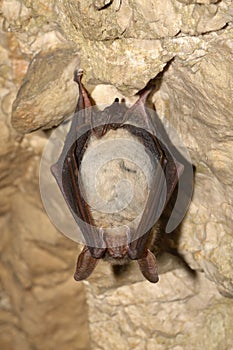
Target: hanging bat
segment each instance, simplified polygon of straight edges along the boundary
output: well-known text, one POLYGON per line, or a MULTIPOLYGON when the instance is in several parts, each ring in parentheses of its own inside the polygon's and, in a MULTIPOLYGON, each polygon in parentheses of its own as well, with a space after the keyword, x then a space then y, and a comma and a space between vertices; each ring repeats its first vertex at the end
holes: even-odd
POLYGON ((154 283, 158 281, 156 258, 149 248, 151 241, 151 224, 159 217, 170 197, 176 185, 183 170, 183 165, 172 156, 168 149, 156 136, 156 128, 151 117, 146 110, 146 100, 152 89, 146 89, 140 96, 138 100, 132 107, 128 109, 116 99, 112 105, 97 113, 97 118, 93 118, 93 112, 91 100, 81 81, 82 77, 82 71, 76 71, 73 80, 78 84, 79 92, 79 97, 74 117, 61 154, 58 160, 51 168, 52 173, 73 216, 80 228, 86 243, 78 258, 74 278, 78 281, 88 278, 95 268, 100 258, 116 264, 125 263, 130 260, 136 260, 142 273, 147 280, 154 283), (104 229, 104 225, 100 227, 96 226, 90 208, 83 195, 84 191, 80 170, 83 157, 88 146, 88 142, 93 134, 99 139, 112 130, 116 130, 120 128, 125 129, 133 135, 147 148, 158 164, 153 175, 152 184, 141 219, 133 233, 128 227, 121 226, 125 229, 123 239, 116 236, 109 235, 104 229), (164 202, 161 210, 161 197, 165 187, 166 189, 164 202))

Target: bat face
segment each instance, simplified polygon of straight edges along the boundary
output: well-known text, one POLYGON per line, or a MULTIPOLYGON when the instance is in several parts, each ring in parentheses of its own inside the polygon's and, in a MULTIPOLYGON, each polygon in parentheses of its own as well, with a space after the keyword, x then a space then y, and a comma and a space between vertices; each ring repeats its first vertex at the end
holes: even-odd
POLYGON ((71 212, 79 226, 85 238, 86 244, 78 258, 76 270, 74 277, 77 281, 85 279, 92 273, 101 258, 115 264, 123 264, 130 260, 137 260, 140 270, 147 280, 154 283, 158 281, 156 258, 149 248, 151 237, 150 229, 157 220, 169 199, 183 170, 183 166, 172 156, 167 148, 159 141, 155 135, 131 122, 132 118, 144 121, 144 125, 153 128, 153 123, 145 109, 146 100, 150 90, 144 92, 136 103, 129 109, 120 104, 117 100, 97 116, 101 122, 96 125, 91 125, 92 117, 90 113, 91 102, 87 92, 81 82, 82 72, 78 71, 74 76, 79 88, 79 98, 76 110, 79 115, 74 115, 70 131, 68 135, 62 152, 57 162, 50 168, 71 212), (111 130, 121 130, 126 131, 135 137, 147 149, 151 157, 155 159, 158 165, 153 175, 150 191, 140 221, 134 231, 128 225, 122 225, 123 229, 120 233, 115 235, 109 232, 101 221, 97 226, 92 211, 83 194, 85 192, 81 175, 82 160, 88 148, 89 141, 93 135, 100 140, 111 130), (160 206, 162 197, 164 198, 164 205, 160 206), (70 142, 71 138, 75 142, 70 142), (164 197, 164 187, 166 192, 164 197))
POLYGON ((105 259, 106 260, 114 264, 121 264, 124 262, 128 261, 128 251, 129 247, 128 242, 129 236, 129 228, 126 228, 126 233, 125 231, 123 235, 117 237, 113 235, 103 232, 103 239, 105 243, 107 248, 106 249, 104 257, 105 259))

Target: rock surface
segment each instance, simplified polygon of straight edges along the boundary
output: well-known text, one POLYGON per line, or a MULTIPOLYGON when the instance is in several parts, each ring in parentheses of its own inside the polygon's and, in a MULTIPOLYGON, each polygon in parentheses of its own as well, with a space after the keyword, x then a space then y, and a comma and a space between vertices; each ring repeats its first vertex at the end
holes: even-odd
POLYGON ((232 104, 233 8, 231 0, 121 1, 81 1, 71 0, 47 1, 3 0, 1 4, 0 79, 1 112, 0 121, 0 171, 1 175, 0 194, 1 255, 0 262, 0 348, 5 350, 16 348, 20 350, 64 348, 79 349, 187 349, 231 349, 233 341, 232 326, 232 302, 233 292, 233 256, 232 161, 233 157, 232 136, 232 104), (98 104, 111 103, 116 97, 125 98, 128 105, 135 101, 133 94, 143 88, 150 79, 157 82, 157 89, 152 98, 160 118, 174 126, 189 151, 196 169, 193 198, 185 219, 174 234, 166 236, 165 245, 182 256, 186 264, 172 254, 161 255, 159 270, 161 275, 159 284, 153 285, 144 281, 134 262, 121 275, 114 275, 107 263, 101 262, 88 282, 75 284, 72 278, 78 245, 59 234, 49 221, 40 201, 38 182, 38 165, 49 134, 41 130, 28 135, 23 134, 39 129, 50 129, 74 111, 77 98, 77 87, 73 81, 73 71, 80 66, 84 71, 84 83, 98 104))
POLYGON ((232 296, 233 288, 233 256, 232 252, 233 246, 233 215, 232 200, 233 196, 232 177, 229 171, 233 166, 232 119, 233 102, 230 96, 233 90, 232 79, 230 74, 232 63, 232 41, 228 39, 233 33, 232 29, 228 30, 220 31, 216 38, 212 33, 206 37, 207 51, 203 58, 198 62, 189 64, 178 59, 174 61, 169 70, 164 75, 164 79, 161 88, 162 93, 169 99, 169 105, 167 109, 163 100, 164 115, 169 116, 169 120, 183 136, 184 141, 190 152, 192 160, 196 167, 196 173, 193 199, 189 211, 188 217, 184 220, 182 230, 182 238, 179 242, 179 250, 192 267, 201 268, 209 279, 216 282, 219 290, 232 296), (224 49, 224 59, 222 54, 224 49))
POLYGON ((47 141, 46 135, 42 132, 23 137, 12 128, 10 121, 12 104, 27 69, 28 64, 19 49, 18 42, 14 34, 1 32, 0 63, 1 124, 0 133, 0 171, 1 175, 0 198, 0 225, 1 229, 0 260, 0 317, 1 321, 0 332, 0 348, 5 350, 16 349, 24 350, 37 349, 54 349, 54 345, 61 350, 67 347, 74 349, 87 349, 89 345, 86 298, 83 286, 75 284, 72 278, 77 251, 77 244, 60 235, 50 222, 42 206, 39 190, 39 164, 42 151, 47 141))
POLYGON ((195 277, 182 269, 177 269, 161 276, 158 284, 152 285, 147 282, 140 282, 129 285, 122 285, 117 288, 102 289, 96 288, 92 281, 84 283, 87 293, 90 316, 90 329, 92 349, 146 349, 196 349, 200 348, 219 349, 230 349, 232 344, 232 300, 228 299, 223 300, 211 282, 204 278, 203 274, 198 273, 195 277))
POLYGON ((80 65, 79 58, 76 51, 69 48, 67 50, 63 48, 61 49, 58 48, 47 52, 41 52, 35 56, 31 63, 26 77, 13 104, 12 115, 12 126, 21 132, 30 132, 39 128, 48 129, 54 126, 54 120, 51 121, 51 111, 53 111, 53 115, 57 120, 58 125, 65 117, 70 115, 75 108, 77 95, 73 88, 74 82, 70 79, 75 70, 80 65), (56 104, 59 100, 59 105, 56 104))

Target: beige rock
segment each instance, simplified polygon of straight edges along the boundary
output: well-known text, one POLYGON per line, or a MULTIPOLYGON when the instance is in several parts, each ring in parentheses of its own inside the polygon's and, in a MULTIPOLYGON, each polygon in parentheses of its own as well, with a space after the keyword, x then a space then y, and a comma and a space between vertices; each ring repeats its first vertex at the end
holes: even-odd
POLYGON ((111 348, 120 349, 168 349, 192 349, 205 348, 216 349, 223 348, 227 349, 231 347, 232 332, 231 328, 232 316, 231 310, 232 306, 232 300, 223 298, 217 293, 213 284, 204 278, 203 274, 199 273, 195 276, 181 269, 177 269, 161 276, 159 284, 152 285, 147 282, 139 282, 134 284, 108 288, 103 291, 96 290, 92 283, 86 282, 85 287, 87 292, 92 345, 91 349, 107 349, 111 348))
MULTIPOLYGON (((8 223, 8 231, 6 231, 4 249, 1 255, 0 277, 3 284, 2 304, 4 308, 10 310, 9 321, 11 327, 12 337, 8 336, 9 340, 20 343, 22 336, 26 343, 20 349, 29 348, 31 344, 38 349, 46 348, 52 349, 55 343, 58 348, 63 349, 67 344, 78 349, 87 349, 88 337, 87 331, 85 297, 82 284, 76 284, 72 277, 73 274, 77 245, 60 236, 49 222, 44 212, 30 202, 30 194, 23 195, 19 193, 12 198, 11 219, 8 223), (15 331, 20 327, 20 335, 15 331), (70 325, 73 318, 73 327, 70 325), (35 225, 36 221, 40 224, 35 225)), ((7 317, 3 315, 3 324, 7 317)))
POLYGON ((161 86, 161 111, 178 130, 190 152, 196 171, 194 193, 188 216, 182 225, 182 238, 180 242, 180 250, 187 258, 191 265, 195 266, 194 259, 198 264, 199 268, 203 269, 211 280, 215 281, 222 292, 232 294, 232 283, 233 277, 232 272, 232 232, 233 228, 232 213, 232 177, 228 170, 232 165, 232 142, 231 138, 232 122, 232 78, 231 74, 232 56, 232 46, 228 38, 232 36, 232 29, 221 32, 217 35, 210 35, 205 38, 207 49, 205 56, 196 64, 184 62, 178 58, 173 62, 169 69, 164 75, 164 79, 161 86), (222 53, 224 49, 224 61, 222 53))
POLYGON ((10 125, 10 115, 13 101, 27 67, 27 63, 20 54, 15 36, 11 34, 1 33, 1 72, 0 87, 1 101, 0 105, 1 115, 1 124, 0 169, 1 174, 0 197, 1 256, 0 261, 0 312, 1 316, 0 339, 0 348, 5 350, 12 349, 28 350, 32 348, 41 349, 53 349, 55 343, 57 348, 63 349, 67 346, 77 349, 88 349, 88 340, 85 295, 82 285, 76 285, 72 278, 76 256, 77 245, 60 236, 49 220, 42 208, 38 186, 38 169, 41 152, 46 142, 46 136, 42 132, 22 139, 10 125))
POLYGON ((12 115, 12 124, 19 132, 29 132, 41 128, 49 129, 54 123, 51 124, 51 114, 56 118, 58 124, 66 116, 74 111, 76 102, 76 97, 75 90, 71 88, 73 84, 72 79, 75 69, 79 67, 79 55, 72 49, 68 48, 67 50, 56 49, 49 52, 39 54, 35 57, 30 66, 24 82, 19 91, 16 100, 14 101, 12 115), (57 98, 60 102, 58 106, 56 102, 57 98))
MULTIPOLYGON (((66 35, 78 41, 83 40, 97 41, 112 40, 124 37, 130 38, 151 39, 155 39, 174 36, 181 31, 186 33, 195 34, 204 33, 213 30, 217 30, 221 28, 232 19, 232 5, 230 1, 226 0, 216 4, 216 1, 172 1, 168 0, 165 2, 161 0, 154 1, 148 0, 142 2, 138 1, 131 3, 128 1, 121 2, 117 1, 109 2, 107 6, 103 5, 103 2, 89 1, 77 3, 75 0, 68 1, 60 1, 56 4, 56 8, 61 26, 65 31, 66 35), (79 37, 78 32, 82 32, 82 37, 79 37)), ((87 46, 91 51, 91 46, 87 46)))

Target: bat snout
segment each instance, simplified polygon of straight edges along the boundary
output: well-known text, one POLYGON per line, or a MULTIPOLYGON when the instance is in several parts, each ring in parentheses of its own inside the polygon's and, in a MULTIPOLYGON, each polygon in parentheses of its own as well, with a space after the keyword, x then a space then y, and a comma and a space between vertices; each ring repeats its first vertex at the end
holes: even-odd
POLYGON ((107 248, 106 253, 104 257, 104 260, 107 261, 113 265, 123 265, 129 262, 128 251, 127 247, 114 247, 112 248, 107 248))
POLYGON ((127 254, 128 250, 128 247, 124 246, 126 247, 116 247, 108 248, 107 251, 108 256, 115 259, 120 259, 124 258, 127 254))
POLYGON ((106 251, 105 258, 108 260, 112 260, 110 261, 116 260, 117 265, 121 259, 125 260, 128 256, 128 247, 129 249, 128 242, 129 236, 128 231, 128 227, 126 231, 127 232, 113 233, 102 230, 103 238, 104 241, 106 245, 106 251))

